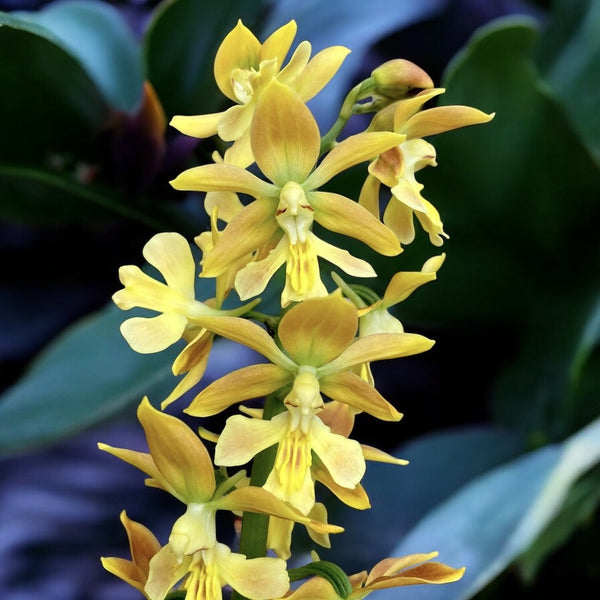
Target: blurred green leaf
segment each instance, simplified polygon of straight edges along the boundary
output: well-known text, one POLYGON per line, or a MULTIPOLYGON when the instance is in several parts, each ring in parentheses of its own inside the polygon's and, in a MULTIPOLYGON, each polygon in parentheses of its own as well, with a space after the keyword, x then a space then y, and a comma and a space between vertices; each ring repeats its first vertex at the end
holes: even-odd
POLYGON ((576 482, 570 490, 562 508, 546 529, 518 561, 519 571, 526 583, 533 583, 542 564, 547 557, 570 538, 579 528, 592 519, 595 511, 600 503, 600 468, 596 468, 576 482))
MULTIPOLYGON (((466 566, 466 572, 461 580, 448 586, 425 586, 411 590, 411 597, 417 600, 466 600, 472 597, 528 549, 560 511, 574 482, 600 461, 600 420, 597 420, 561 444, 547 446, 493 470, 470 482, 425 516, 392 552, 394 556, 438 550, 440 560, 456 567, 466 566)), ((396 598, 396 590, 383 590, 379 592, 381 600, 396 598)), ((397 506, 385 506, 389 515, 398 510, 397 506)))
POLYGON ((39 447, 80 431, 113 415, 132 403, 139 402, 145 394, 152 400, 165 397, 173 384, 171 365, 176 353, 174 347, 156 355, 142 355, 132 351, 120 334, 119 327, 124 318, 123 312, 111 304, 97 313, 89 316, 67 329, 34 360, 26 374, 0 397, 0 453, 23 451, 39 447))
POLYGON ((25 160, 31 163, 46 163, 59 155, 77 156, 79 160, 85 160, 91 152, 91 141, 108 116, 108 107, 100 91, 83 66, 55 36, 43 28, 0 12, 0 56, 11 58, 0 62, 0 126, 3 142, 0 146, 0 163, 8 161, 15 163, 25 160))
POLYGON ((599 165, 600 163, 600 90, 598 75, 600 71, 600 4, 595 0, 558 0, 553 3, 549 21, 545 27, 536 52, 537 60, 545 79, 564 106, 578 133, 585 142, 599 165))
MULTIPOLYGON (((363 483, 373 506, 372 510, 358 511, 336 502, 328 503, 329 521, 345 527, 342 541, 332 537, 332 548, 329 552, 319 548, 319 554, 322 558, 339 562, 347 572, 357 572, 374 564, 389 553, 406 534, 437 505, 474 478, 519 455, 523 449, 522 440, 513 433, 490 426, 473 426, 421 436, 396 449, 392 454, 410 461, 408 466, 400 467, 379 463, 369 463, 363 483)), ((419 551, 428 552, 433 548, 423 548, 419 551)))
POLYGON ((139 44, 118 9, 106 3, 98 1, 68 0, 54 3, 37 11, 16 13, 19 18, 44 27, 60 40, 61 44, 70 54, 78 59, 101 90, 109 104, 119 109, 130 112, 136 108, 141 99, 143 78, 139 44))
POLYGON ((160 4, 152 19, 144 39, 143 48, 146 66, 147 79, 153 84, 163 105, 168 119, 177 114, 196 114, 213 112, 219 109, 225 99, 217 87, 213 75, 213 65, 216 52, 222 40, 240 18, 251 28, 261 9, 261 3, 248 0, 231 0, 227 2, 199 2, 195 0, 176 0, 160 4))

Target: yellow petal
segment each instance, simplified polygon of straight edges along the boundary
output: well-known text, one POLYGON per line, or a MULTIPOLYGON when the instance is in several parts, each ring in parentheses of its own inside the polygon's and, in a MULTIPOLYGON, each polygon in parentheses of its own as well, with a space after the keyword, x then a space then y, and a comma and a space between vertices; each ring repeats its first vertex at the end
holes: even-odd
POLYGON ((359 443, 355 440, 351 440, 334 433, 316 417, 311 421, 310 436, 310 441, 312 449, 327 469, 335 483, 343 487, 352 488, 359 484, 366 470, 365 460, 359 443))
POLYGON ((286 313, 280 322, 278 333, 282 345, 295 362, 300 365, 320 366, 329 362, 341 353, 350 343, 355 336, 358 324, 357 310, 353 304, 342 297, 341 293, 337 292, 323 298, 311 298, 295 306, 286 313))
POLYGON ((320 377, 320 388, 322 393, 335 400, 342 402, 362 411, 366 412, 384 421, 399 421, 402 416, 393 406, 382 397, 377 390, 366 382, 359 376, 349 371, 342 371, 320 377))
POLYGON ((276 187, 260 179, 244 169, 232 164, 221 163, 198 166, 191 168, 183 172, 170 182, 175 189, 186 191, 228 191, 247 194, 255 197, 268 196, 275 196, 279 193, 276 187))
POLYGON ((320 577, 312 577, 296 589, 292 594, 287 597, 287 600, 340 600, 340 598, 329 581, 320 577))
POLYGON ((315 210, 315 221, 329 230, 358 239, 383 255, 392 256, 399 254, 402 250, 395 235, 367 210, 355 202, 341 195, 329 192, 313 192, 308 195, 310 204, 315 210))
POLYGON ((409 244, 414 240, 415 234, 413 211, 407 204, 392 196, 385 210, 383 217, 383 222, 394 232, 401 244, 409 244))
POLYGON ((269 241, 278 229, 278 225, 275 216, 277 201, 271 198, 260 198, 246 206, 234 216, 223 232, 214 248, 203 257, 202 264, 202 277, 215 277, 221 274, 246 255, 260 248, 269 241))
POLYGON ((204 445, 195 433, 182 421, 175 417, 154 409, 145 397, 138 409, 138 417, 144 429, 152 457, 161 474, 169 483, 177 493, 178 497, 187 503, 193 502, 204 503, 211 498, 215 489, 215 479, 212 461, 204 445))
MULTIPOLYGON (((363 278, 370 277, 375 277, 376 273, 371 265, 364 260, 354 257, 346 250, 338 248, 320 239, 311 232, 309 234, 315 253, 343 270, 350 275, 363 278)), ((325 295, 326 293, 318 295, 325 295)))
POLYGON ((397 458, 383 451, 373 447, 363 444, 361 444, 362 449, 365 460, 380 462, 391 464, 401 465, 403 466, 409 464, 409 461, 402 459, 397 458))
POLYGON ((486 123, 493 119, 495 113, 487 114, 477 109, 466 106, 443 106, 433 108, 417 113, 408 120, 403 130, 409 138, 420 138, 448 131, 470 125, 486 123))
POLYGON ((235 415, 227 419, 226 425, 219 438, 215 451, 215 463, 224 466, 235 466, 245 464, 259 452, 278 443, 285 433, 289 417, 287 412, 279 414, 270 420, 249 419, 241 415, 235 415))
POLYGON ((230 373, 213 382, 196 396, 184 412, 199 417, 211 416, 217 414, 233 404, 250 399, 262 397, 291 382, 293 375, 288 371, 276 365, 270 364, 261 364, 248 366, 230 373))
POLYGON ((279 348, 268 333, 260 326, 248 320, 234 317, 207 317, 203 321, 208 329, 222 336, 244 345, 260 353, 272 362, 287 370, 294 370, 296 366, 279 348))
POLYGON ((278 59, 278 65, 280 69, 291 46, 297 31, 297 25, 295 21, 291 20, 286 24, 279 28, 268 37, 262 44, 259 54, 259 61, 278 59))
POLYGON ((351 52, 348 48, 341 46, 333 46, 325 49, 318 53, 311 59, 303 70, 294 80, 292 86, 305 103, 322 90, 338 71, 345 58, 351 52))
POLYGON ((102 566, 110 573, 118 577, 142 593, 144 593, 144 587, 146 583, 147 575, 132 561, 117 557, 101 557, 102 566))
POLYGON ((404 169, 404 156, 399 146, 395 146, 378 156, 376 160, 371 163, 368 168, 370 175, 374 176, 382 183, 388 187, 392 188, 397 183, 398 178, 402 176, 404 169))
POLYGON ((171 549, 170 545, 166 545, 154 556, 150 563, 150 573, 144 590, 149 600, 164 600, 167 594, 175 585, 188 571, 191 559, 186 557, 182 562, 171 549))
POLYGON ((334 176, 349 168, 358 164, 372 159, 383 152, 404 142, 405 136, 389 132, 364 132, 349 137, 343 140, 332 149, 324 158, 317 168, 304 183, 305 190, 313 190, 318 188, 328 181, 334 176))
POLYGON ((436 279, 436 272, 425 273, 421 272, 398 272, 392 278, 386 289, 383 299, 382 308, 387 308, 404 300, 409 296, 420 286, 428 282, 436 279))
POLYGON ((190 299, 194 299, 195 262, 188 241, 181 235, 174 232, 165 232, 154 235, 145 245, 143 249, 143 257, 161 273, 169 287, 179 292, 190 299))
POLYGON ((258 68, 260 56, 261 44, 248 28, 243 25, 242 21, 238 19, 238 22, 232 31, 227 34, 217 51, 214 64, 214 75, 218 86, 222 93, 236 103, 237 98, 232 87, 231 78, 231 72, 237 68, 247 69, 258 68))
POLYGON ((425 207, 425 212, 415 212, 415 216, 425 231, 429 234, 430 242, 434 245, 439 247, 444 244, 442 238, 446 238, 450 237, 443 231, 443 225, 439 213, 435 207, 426 200, 422 200, 425 207))
POLYGON ((187 318, 179 314, 169 314, 165 313, 152 318, 136 317, 126 320, 120 327, 121 333, 132 349, 143 354, 153 353, 161 351, 180 340, 187 323, 187 318))
MULTIPOLYGON (((302 41, 296 49, 287 65, 285 66, 277 76, 277 80, 281 83, 289 86, 297 92, 295 84, 296 79, 306 67, 309 61, 312 48, 310 43, 307 41, 302 41)), ((306 100, 304 97, 300 96, 304 102, 306 100)))
POLYGON ((380 183, 378 179, 369 174, 366 178, 361 190, 359 198, 359 204, 369 211, 375 218, 380 219, 379 199, 380 183))
POLYGON ((143 572, 148 573, 149 563, 152 557, 160 550, 161 546, 157 539, 149 529, 140 523, 130 519, 124 510, 120 514, 120 519, 126 530, 133 562, 141 568, 143 572))
POLYGON ((224 113, 220 112, 209 114, 188 116, 178 115, 174 116, 170 121, 170 125, 184 134, 190 136, 198 138, 207 138, 217 134, 218 123, 224 113))
POLYGON ((413 568, 404 570, 396 575, 392 575, 378 578, 367 584, 368 589, 373 590, 419 584, 439 584, 450 583, 459 580, 464 573, 465 568, 456 569, 442 563, 434 562, 428 562, 413 568))
POLYGON ((359 484, 352 488, 340 486, 334 481, 327 470, 318 459, 313 461, 312 470, 313 477, 324 485, 343 502, 354 509, 363 510, 367 509, 371 507, 369 499, 363 487, 359 484))
POLYGON ((284 595, 289 589, 289 578, 287 573, 285 561, 279 558, 265 557, 247 559, 244 555, 233 553, 223 544, 217 544, 216 548, 219 573, 222 580, 243 596, 257 600, 266 600, 272 598, 278 598, 284 595))
POLYGON ((257 104, 251 128, 251 142, 254 158, 261 171, 272 181, 281 187, 291 180, 302 184, 313 168, 319 155, 320 143, 320 131, 311 112, 292 89, 274 80, 262 92, 257 104))
POLYGON ((404 133, 405 124, 407 120, 420 110, 425 103, 434 97, 446 92, 444 88, 430 88, 422 91, 412 97, 400 101, 394 104, 393 127, 393 131, 404 133))
POLYGON ((335 360, 320 369, 323 375, 346 369, 355 365, 378 360, 408 356, 423 352, 431 348, 435 342, 421 335, 406 333, 379 333, 357 339, 335 360))
MULTIPOLYGON (((249 130, 254 112, 254 105, 236 105, 229 108, 223 115, 218 124, 218 133, 222 140, 229 141, 238 140, 249 130)), ((233 165, 238 163, 229 163, 233 165)))

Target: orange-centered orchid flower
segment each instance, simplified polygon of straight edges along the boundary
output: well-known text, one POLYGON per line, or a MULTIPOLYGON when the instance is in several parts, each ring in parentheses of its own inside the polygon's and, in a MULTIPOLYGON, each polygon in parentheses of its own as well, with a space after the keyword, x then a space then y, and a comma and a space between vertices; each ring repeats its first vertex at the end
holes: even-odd
POLYGON ((195 167, 180 174, 171 184, 178 190, 225 191, 246 194, 256 198, 232 218, 212 250, 203 257, 201 276, 214 277, 222 273, 243 256, 261 249, 268 243, 276 245, 264 259, 253 261, 239 271, 235 279, 235 288, 243 300, 261 293, 279 267, 286 263, 286 282, 281 305, 327 294, 319 273, 318 256, 322 257, 355 277, 371 277, 376 275, 371 265, 320 239, 312 231, 313 221, 332 231, 356 238, 382 254, 392 256, 401 252, 400 245, 392 232, 367 210, 348 198, 331 192, 318 191, 319 187, 344 170, 374 157, 403 142, 404 136, 389 132, 367 132, 349 137, 333 148, 317 166, 320 149, 320 132, 313 115, 295 92, 274 80, 263 91, 257 104, 251 128, 251 145, 258 167, 271 182, 263 180, 246 170, 226 162, 195 167))
POLYGON ((371 386, 352 371, 352 367, 367 361, 400 357, 426 351, 434 342, 420 335, 403 333, 381 334, 357 338, 358 316, 356 307, 338 292, 326 297, 309 299, 291 308, 282 318, 277 332, 283 351, 261 327, 243 319, 222 317, 214 320, 214 330, 219 334, 239 342, 261 353, 270 360, 272 364, 259 364, 239 369, 214 382, 197 395, 185 412, 197 416, 208 416, 220 412, 232 404, 271 393, 283 388, 289 391, 283 401, 288 410, 268 420, 250 419, 239 414, 229 418, 217 444, 214 462, 221 465, 243 465, 263 449, 278 444, 277 458, 265 487, 306 514, 314 504, 314 484, 311 475, 312 451, 316 454, 337 485, 354 489, 364 474, 365 460, 360 443, 333 432, 316 416, 324 406, 321 393, 385 421, 398 421, 402 415, 371 386))
POLYGON ((440 106, 425 110, 420 110, 427 101, 444 92, 444 88, 434 88, 421 91, 413 97, 395 102, 377 113, 369 127, 369 131, 393 131, 405 137, 397 147, 387 150, 369 165, 369 175, 364 183, 359 202, 375 215, 379 216, 379 193, 381 184, 390 188, 392 196, 384 212, 383 222, 396 233, 399 241, 404 244, 412 242, 415 234, 413 214, 429 235, 432 245, 441 246, 446 235, 438 210, 420 194, 424 186, 415 180, 415 173, 426 166, 436 166, 436 152, 434 147, 422 138, 466 126, 490 121, 495 116, 467 106, 440 106))
POLYGON ((215 80, 221 92, 236 104, 224 112, 194 116, 175 116, 170 124, 183 133, 194 137, 205 138, 217 134, 225 141, 236 141, 226 152, 226 162, 246 167, 254 161, 249 141, 249 131, 256 105, 265 87, 274 79, 291 88, 305 101, 316 95, 333 77, 350 51, 343 46, 335 46, 324 49, 310 60, 311 46, 306 40, 300 43, 284 68, 283 64, 296 34, 297 27, 295 21, 291 21, 277 30, 262 44, 240 20, 232 31, 226 36, 217 52, 214 65, 215 80))

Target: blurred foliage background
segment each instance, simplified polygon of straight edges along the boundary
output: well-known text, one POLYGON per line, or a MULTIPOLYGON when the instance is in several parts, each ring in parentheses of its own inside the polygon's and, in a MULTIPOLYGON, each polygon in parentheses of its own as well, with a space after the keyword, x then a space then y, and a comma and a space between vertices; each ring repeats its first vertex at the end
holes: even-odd
MULTIPOLYGON (((599 537, 600 467, 600 244, 597 231, 600 209, 600 3, 593 0, 368 0, 207 2, 194 0, 108 2, 75 0, 55 2, 0 0, 0 195, 0 380, 0 564, 0 592, 10 600, 34 597, 56 600, 137 598, 137 593, 101 570, 98 555, 126 555, 126 540, 117 518, 121 509, 164 535, 179 508, 154 490, 144 490, 141 477, 97 452, 96 441, 131 447, 144 446, 133 412, 143 393, 159 401, 171 384, 171 354, 137 356, 120 337, 118 325, 125 318, 110 302, 120 264, 141 264, 141 247, 154 232, 175 230, 191 238, 208 226, 199 195, 176 193, 167 184, 180 170, 209 160, 213 142, 190 139, 167 127, 172 115, 213 112, 226 107, 212 77, 213 58, 220 41, 240 17, 261 39, 293 17, 299 24, 298 40, 309 39, 315 51, 339 43, 353 50, 331 86, 310 103, 324 131, 333 122, 344 93, 381 62, 398 56, 416 62, 447 90, 439 103, 469 105, 497 115, 491 123, 435 137, 439 166, 419 173, 426 197, 439 208, 451 239, 443 246, 448 257, 437 279, 396 308, 405 328, 438 340, 428 354, 374 366, 382 393, 407 415, 398 426, 358 419, 356 437, 412 461, 392 476, 389 465, 369 465, 365 483, 374 509, 359 513, 334 504, 330 520, 348 528, 321 557, 339 562, 349 573, 364 569, 388 555, 438 550, 444 563, 468 568, 463 580, 453 585, 378 592, 380 598, 448 599, 553 596, 560 585, 592 589, 600 583, 599 537)), ((395 271, 417 269, 435 251, 421 235, 399 258, 385 259, 354 249, 375 262, 380 292, 395 271)), ((243 350, 218 343, 206 380, 250 359, 243 350)), ((364 170, 357 169, 335 183, 356 199, 364 170)))

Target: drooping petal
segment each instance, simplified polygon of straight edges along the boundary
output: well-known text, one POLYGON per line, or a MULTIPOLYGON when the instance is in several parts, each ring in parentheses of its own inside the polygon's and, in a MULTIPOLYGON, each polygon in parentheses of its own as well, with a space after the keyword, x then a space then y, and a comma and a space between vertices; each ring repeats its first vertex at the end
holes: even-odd
POLYGON ((278 498, 263 488, 252 486, 248 486, 234 490, 214 503, 221 509, 228 509, 232 511, 246 511, 269 515, 303 524, 316 532, 323 533, 338 533, 344 531, 341 527, 328 524, 326 520, 303 515, 294 510, 278 498))
POLYGON ((277 59, 280 70, 293 41, 297 31, 297 23, 293 20, 290 21, 272 33, 263 43, 260 49, 259 56, 259 61, 277 59))
POLYGON ((376 389, 359 376, 349 371, 342 371, 321 377, 319 381, 321 392, 331 398, 366 412, 379 419, 386 421, 399 421, 402 416, 390 403, 386 401, 376 389))
POLYGON ((275 248, 271 250, 267 256, 259 261, 250 262, 242 269, 237 274, 235 278, 235 287, 242 301, 262 293, 279 268, 286 262, 288 242, 287 238, 283 237, 275 248))
POLYGON ((149 563, 152 557, 160 550, 161 546, 152 532, 145 526, 129 518, 123 509, 120 516, 121 521, 126 530, 130 547, 132 559, 144 572, 148 573, 149 563))
POLYGON ((143 249, 143 257, 161 273, 169 287, 179 292, 190 299, 194 299, 195 262, 188 242, 181 234, 173 232, 165 232, 154 235, 145 245, 143 249))
POLYGON ((278 443, 286 431, 288 416, 285 412, 269 420, 250 419, 241 415, 235 415, 228 418, 215 449, 215 465, 234 466, 245 464, 261 451, 278 443))
POLYGON ((254 112, 254 105, 249 104, 245 105, 235 105, 226 110, 219 122, 218 127, 218 133, 220 138, 226 141, 232 141, 240 139, 249 128, 251 123, 254 112))
POLYGON ((183 412, 199 417, 211 416, 217 414, 233 404, 250 399, 262 397, 278 389, 291 382, 293 375, 288 371, 276 365, 270 364, 259 364, 249 366, 232 372, 213 382, 196 396, 183 412))
POLYGON ((425 207, 425 212, 415 212, 415 216, 425 231, 429 234, 430 242, 434 245, 438 247, 443 245, 443 238, 448 238, 449 236, 444 232, 442 222, 439 213, 435 207, 426 200, 422 200, 425 207))
POLYGON ((406 123, 403 130, 409 138, 421 138, 470 125, 486 123, 493 119, 495 113, 487 114, 477 109, 466 106, 440 106, 419 112, 411 117, 406 123))
POLYGON ((275 199, 266 197, 255 200, 238 212, 222 233, 214 248, 203 257, 201 277, 215 277, 221 274, 244 256, 253 252, 268 242, 279 228, 275 217, 277 203, 275 199))
POLYGON ((355 336, 358 325, 358 319, 356 307, 350 302, 344 299, 339 291, 326 297, 308 299, 289 310, 283 317, 279 325, 278 334, 283 347, 297 364, 319 366, 328 363, 340 354, 350 343, 355 336))
MULTIPOLYGON (((311 232, 309 234, 315 253, 319 256, 327 260, 350 275, 363 278, 371 277, 375 277, 376 273, 371 265, 364 260, 355 257, 346 250, 339 248, 320 239, 311 232)), ((325 295, 326 291, 324 294, 317 295, 325 295)))
POLYGON ((170 125, 186 135, 198 138, 207 138, 217 134, 218 124, 224 112, 190 116, 176 115, 170 120, 170 125))
POLYGON ((248 559, 242 554, 232 553, 228 547, 219 543, 215 548, 219 572, 222 579, 243 596, 252 600, 264 600, 281 597, 289 590, 289 578, 287 573, 285 561, 279 558, 263 557, 248 559))
POLYGON ((235 165, 244 168, 246 168, 254 162, 254 158, 250 142, 250 127, 243 134, 242 136, 235 140, 233 144, 224 152, 224 159, 226 163, 235 165))
MULTIPOLYGON (((402 201, 396 197, 392 197, 389 201, 383 216, 383 222, 394 232, 401 244, 409 244, 415 239, 415 232, 413 215, 413 211, 408 204, 402 201)), ((412 189, 406 182, 403 188, 410 194, 414 196, 412 189)), ((399 190, 397 185, 395 189, 399 190)))
POLYGON ((359 204, 369 211, 375 218, 380 219, 379 199, 380 183, 378 179, 369 174, 366 178, 361 190, 359 198, 359 204))
POLYGON ((334 481, 327 470, 318 459, 313 461, 312 470, 313 477, 324 485, 343 502, 354 509, 363 510, 367 509, 371 507, 369 499, 362 485, 358 484, 353 488, 345 487, 341 486, 334 481))
POLYGON ((251 144, 254 157, 261 171, 272 181, 281 187, 291 180, 302 184, 313 168, 318 158, 320 145, 320 134, 318 126, 311 112, 292 89, 274 80, 263 90, 257 103, 251 129, 251 144))
POLYGON ((215 489, 215 482, 214 469, 211 459, 205 447, 198 436, 181 420, 153 408, 145 397, 138 409, 138 417, 144 429, 152 457, 160 473, 169 483, 177 493, 177 497, 187 503, 194 502, 205 502, 211 498, 215 489))
POLYGON ((164 600, 167 593, 187 574, 191 559, 186 557, 182 562, 172 550, 168 543, 154 556, 150 562, 150 573, 144 590, 149 600, 164 600))
POLYGON ((303 184, 305 191, 314 190, 320 187, 334 176, 353 166, 372 159, 383 152, 404 142, 405 136, 389 132, 364 132, 349 137, 343 140, 332 149, 323 159, 319 165, 303 184))
POLYGON ((331 583, 326 579, 319 577, 312 577, 305 582, 295 590, 287 598, 287 600, 340 600, 340 598, 334 589, 331 583))
POLYGON ((183 314, 165 313, 152 318, 138 317, 128 319, 121 324, 120 329, 121 333, 131 348, 137 352, 144 354, 159 352, 165 349, 180 340, 187 323, 187 319, 183 314))
POLYGON ((257 68, 259 64, 261 44, 251 31, 239 19, 234 29, 227 34, 216 53, 214 65, 214 75, 218 86, 222 93, 233 101, 239 102, 232 86, 231 74, 234 69, 244 69, 257 68))
POLYGON ((348 48, 341 46, 332 46, 325 49, 318 53, 310 60, 306 66, 294 80, 292 86, 304 102, 308 101, 321 91, 337 72, 346 57, 351 52, 348 48))
POLYGON ((236 165, 223 163, 198 166, 188 169, 179 174, 175 179, 170 182, 174 189, 182 191, 228 191, 247 194, 256 197, 277 195, 278 191, 276 187, 269 183, 260 179, 248 171, 236 165))
POLYGON ((323 375, 343 370, 361 363, 408 356, 424 352, 433 346, 434 341, 418 334, 404 333, 379 333, 357 339, 336 359, 320 369, 323 375))
POLYGON ((360 445, 356 440, 351 440, 334 433, 316 417, 311 421, 310 435, 311 447, 327 469, 335 483, 341 486, 353 489, 359 484, 366 470, 365 462, 360 445))
POLYGON ((341 195, 330 192, 313 192, 308 195, 310 204, 315 210, 315 221, 329 230, 360 240, 381 254, 388 256, 398 255, 402 250, 395 235, 366 209, 359 204, 341 195))

